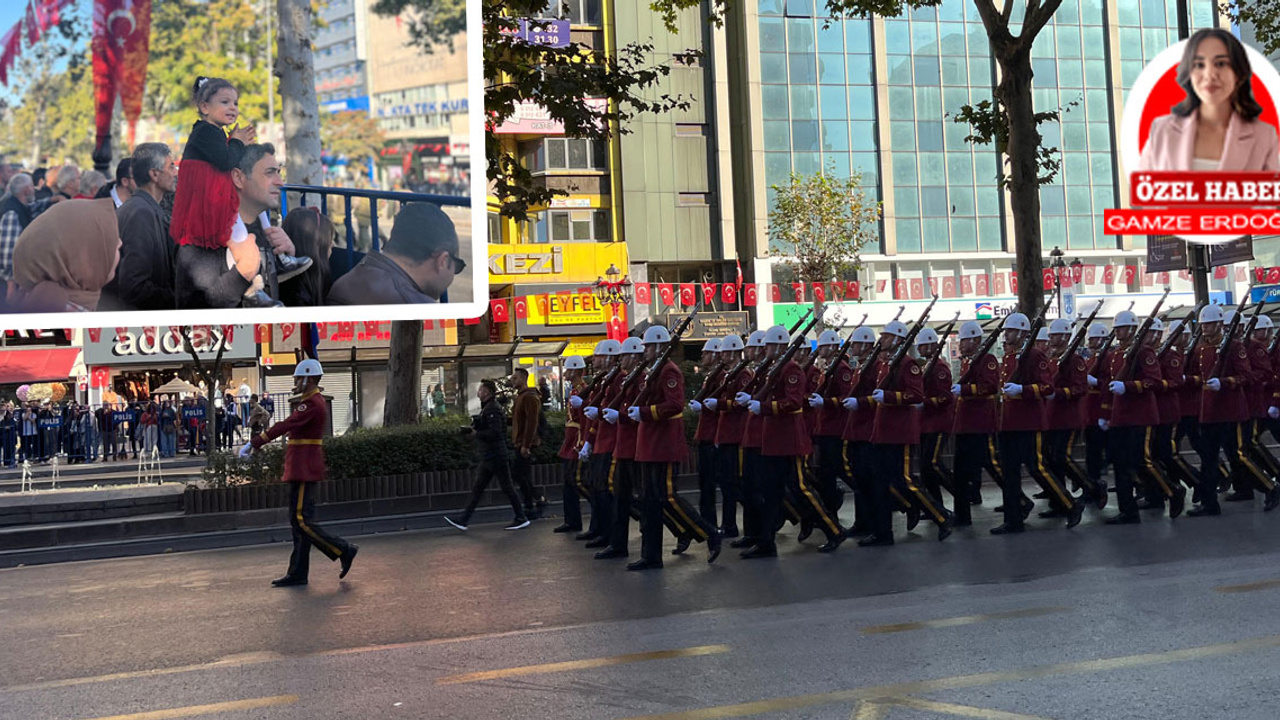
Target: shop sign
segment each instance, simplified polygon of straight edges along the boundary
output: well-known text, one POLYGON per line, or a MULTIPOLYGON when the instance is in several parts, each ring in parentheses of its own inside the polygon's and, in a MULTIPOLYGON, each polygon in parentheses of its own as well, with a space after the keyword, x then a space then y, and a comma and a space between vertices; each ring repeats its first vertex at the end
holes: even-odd
POLYGON ((606 243, 585 242, 581 243, 547 244, 524 243, 516 244, 490 244, 488 266, 491 284, 511 283, 568 282, 592 283, 603 276, 611 264, 626 272, 629 261, 626 244, 622 242, 606 243))
MULTIPOLYGON (((742 335, 749 331, 749 313, 745 311, 729 311, 727 312, 701 312, 695 317, 688 330, 681 338, 686 341, 697 342, 723 338, 731 334, 742 335)), ((674 328, 688 313, 669 313, 664 316, 667 327, 674 328)))
MULTIPOLYGON (((105 328, 96 343, 86 336, 84 360, 86 366, 144 364, 193 364, 192 356, 184 350, 182 337, 171 333, 168 328, 162 326, 149 338, 140 327, 130 327, 118 336, 112 328, 105 328)), ((213 361, 219 349, 225 347, 222 357, 224 361, 252 360, 257 355, 252 325, 236 325, 232 335, 227 336, 221 326, 210 326, 207 339, 195 342, 197 353, 202 361, 213 361)))
MULTIPOLYGON (((504 122, 493 130, 493 134, 518 134, 559 135, 565 132, 563 121, 552 118, 547 109, 533 101, 523 101, 516 104, 513 114, 504 122)), ((602 114, 607 111, 607 100, 603 98, 585 98, 584 105, 590 110, 602 114)))
POLYGON ((378 107, 377 112, 378 118, 433 115, 438 114, 462 114, 468 112, 468 98, 459 98, 440 101, 426 101, 409 104, 390 105, 385 107, 378 107))
POLYGON ((523 338, 550 336, 565 336, 604 335, 606 331, 605 323, 612 315, 611 309, 603 304, 591 293, 578 293, 579 288, 583 285, 550 284, 546 285, 519 285, 517 295, 528 298, 526 318, 519 318, 512 314, 516 336, 523 338), (547 295, 547 311, 544 315, 535 299, 537 295, 547 295))
POLYGON ((606 319, 604 306, 594 294, 581 294, 574 292, 567 296, 551 294, 548 299, 548 312, 544 318, 537 303, 532 303, 529 309, 529 323, 535 325, 558 326, 604 323, 606 319))

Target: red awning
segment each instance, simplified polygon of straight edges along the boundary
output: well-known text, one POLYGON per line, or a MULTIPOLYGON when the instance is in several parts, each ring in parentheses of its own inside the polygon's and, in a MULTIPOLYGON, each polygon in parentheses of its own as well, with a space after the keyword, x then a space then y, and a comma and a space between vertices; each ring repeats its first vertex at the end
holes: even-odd
POLYGON ((79 348, 54 348, 50 349, 29 349, 0 351, 0 384, 17 384, 24 383, 68 380, 72 369, 80 352, 79 348))

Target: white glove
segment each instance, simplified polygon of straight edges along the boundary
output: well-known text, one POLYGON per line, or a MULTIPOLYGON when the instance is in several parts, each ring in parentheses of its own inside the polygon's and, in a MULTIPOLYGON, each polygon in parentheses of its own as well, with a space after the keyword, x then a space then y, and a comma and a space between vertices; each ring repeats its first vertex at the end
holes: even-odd
POLYGON ((689 404, 689 408, 696 414, 700 414, 703 409, 703 404, 696 400, 691 400, 689 404))
POLYGON ((594 421, 598 419, 599 415, 599 409, 593 406, 591 407, 587 407, 584 411, 584 415, 589 419, 594 421))
POLYGON ((751 395, 745 392, 738 392, 735 396, 735 402, 741 405, 746 405, 751 401, 752 397, 751 395))
POLYGON ((238 454, 240 458, 248 458, 252 454, 253 448, 251 443, 247 443, 240 449, 238 454))
POLYGON ((1097 387, 1099 382, 1095 376, 1089 375, 1087 376, 1088 386, 1091 388, 1097 387))
POLYGON ((960 396, 962 392, 962 388, 960 384, 953 384, 951 387, 951 393, 956 396, 960 396))
POLYGON ((627 413, 629 418, 634 422, 641 422, 641 413, 640 408, 636 406, 632 406, 627 409, 627 413))
POLYGON ((619 417, 619 411, 612 409, 605 409, 603 412, 603 416, 606 422, 610 424, 617 424, 619 417))
POLYGON ((714 398, 709 398, 703 401, 703 406, 708 410, 712 411, 716 411, 718 405, 718 401, 714 398))
POLYGON ((1023 385, 1009 382, 1011 383, 1005 383, 1002 390, 1005 395, 1011 397, 1019 397, 1023 391, 1023 385))
POLYGON ((1268 416, 1273 419, 1280 419, 1280 408, 1274 406, 1268 407, 1268 416))
POLYGON ((1098 425, 1101 430, 1105 431, 1109 430, 1110 424, 1108 420, 1099 418, 1098 425))
POLYGON ((576 395, 571 395, 569 399, 569 403, 572 408, 576 409, 580 409, 582 406, 584 401, 580 396, 576 395))
POLYGON ((1112 394, 1119 395, 1124 395, 1126 390, 1124 382, 1118 381, 1110 381, 1108 388, 1112 394))
POLYGON ((1220 378, 1211 378, 1205 382, 1205 387, 1212 391, 1220 391, 1222 386, 1220 378))
POLYGON ((748 408, 751 413, 755 415, 761 415, 762 405, 760 401, 752 400, 748 403, 748 408))
POLYGON ((881 389, 877 389, 872 393, 871 398, 874 402, 883 403, 885 395, 885 392, 881 389))
POLYGON ((856 411, 858 407, 858 402, 856 398, 852 397, 847 397, 842 402, 843 407, 847 410, 856 411))
POLYGON ((809 398, 809 403, 810 407, 817 409, 821 408, 825 406, 825 399, 820 395, 814 392, 809 398))
POLYGON ((591 443, 586 441, 583 446, 579 452, 579 456, 580 460, 586 460, 589 458, 591 449, 591 443))
POLYGON ((924 403, 917 403, 912 405, 913 408, 922 410, 924 407, 924 403))

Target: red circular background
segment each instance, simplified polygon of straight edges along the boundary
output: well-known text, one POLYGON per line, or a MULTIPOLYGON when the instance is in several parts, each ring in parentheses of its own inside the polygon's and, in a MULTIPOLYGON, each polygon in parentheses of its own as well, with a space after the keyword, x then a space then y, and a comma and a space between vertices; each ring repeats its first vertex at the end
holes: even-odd
MULTIPOLYGON (((1147 142, 1152 122, 1157 118, 1169 114, 1171 108, 1186 97, 1186 91, 1176 82, 1177 64, 1168 70, 1157 82, 1148 96, 1142 110, 1139 132, 1139 153, 1144 148, 1147 142)), ((1250 83, 1254 98, 1264 110, 1258 119, 1271 125, 1280 131, 1280 117, 1277 113, 1275 105, 1267 89, 1255 73, 1250 83)))

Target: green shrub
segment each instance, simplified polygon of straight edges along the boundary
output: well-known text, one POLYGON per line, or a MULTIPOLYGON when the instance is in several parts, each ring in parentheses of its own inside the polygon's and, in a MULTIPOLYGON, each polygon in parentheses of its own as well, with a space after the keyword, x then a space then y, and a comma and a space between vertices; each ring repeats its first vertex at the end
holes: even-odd
POLYGON ((247 484, 264 484, 278 481, 283 474, 284 456, 284 446, 277 444, 267 446, 245 459, 239 458, 237 452, 225 452, 217 451, 209 453, 206 466, 201 472, 207 487, 224 487, 247 484))

